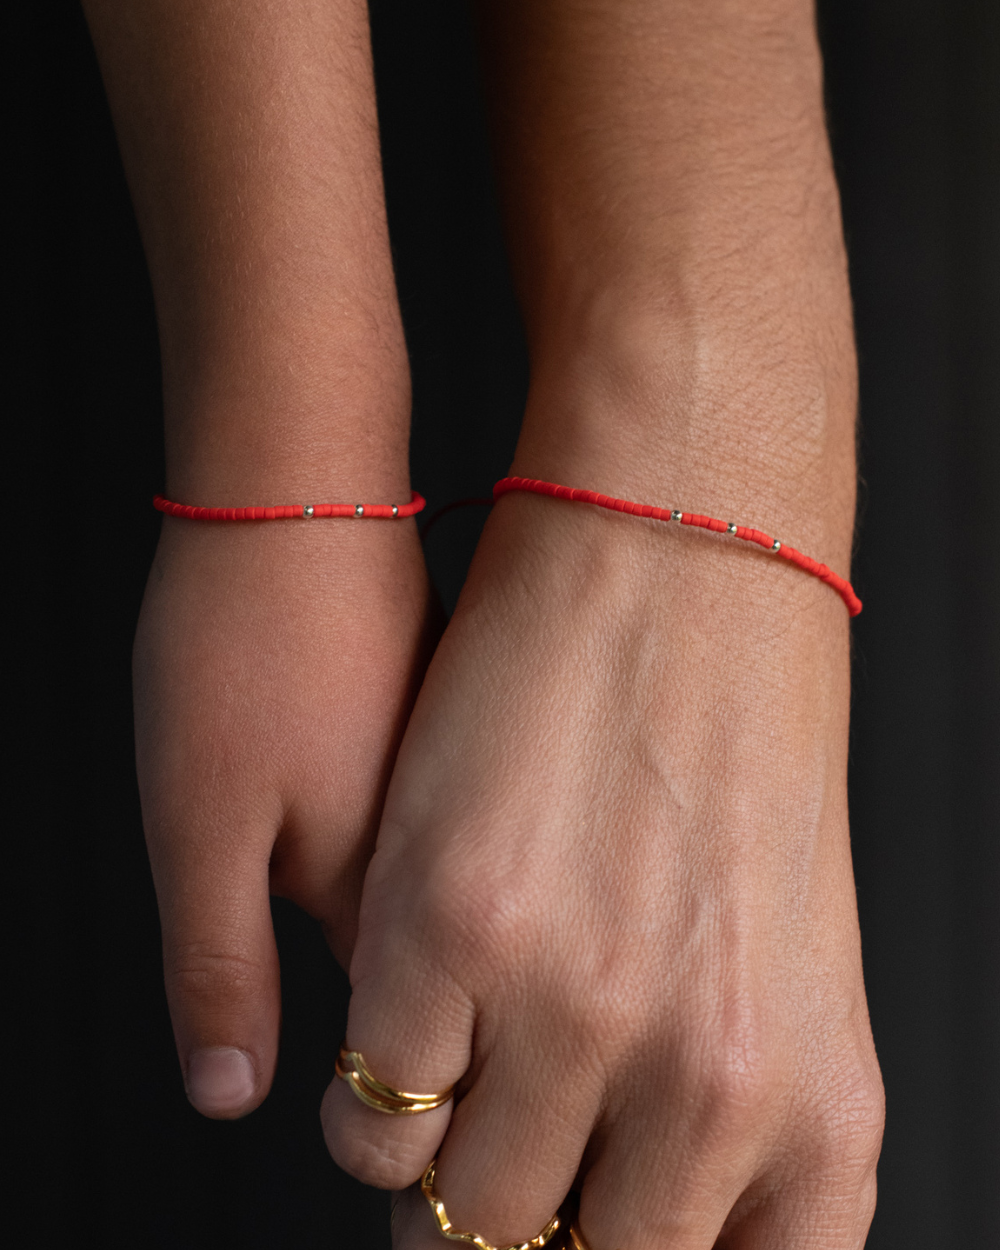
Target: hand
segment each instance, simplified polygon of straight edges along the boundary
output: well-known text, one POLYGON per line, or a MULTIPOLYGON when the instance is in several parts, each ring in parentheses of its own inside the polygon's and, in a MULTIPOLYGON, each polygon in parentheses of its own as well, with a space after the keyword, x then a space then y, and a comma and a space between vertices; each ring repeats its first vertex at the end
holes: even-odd
MULTIPOLYGON (((529 496, 507 496, 494 509, 456 614, 434 658, 400 751, 362 901, 347 1041, 390 1086, 429 1093, 460 1080, 455 1104, 414 1118, 391 1118, 364 1107, 341 1080, 331 1083, 322 1114, 334 1159, 366 1182, 397 1189, 412 1184, 437 1153, 436 1187, 454 1225, 504 1245, 537 1235, 573 1186, 580 1192, 580 1227, 593 1250, 830 1249, 862 1246, 872 1210, 882 1102, 864 995, 849 849, 845 781, 848 704, 847 616, 829 589, 768 557, 706 536, 529 496)), ((399 1200, 394 1223, 397 1250, 440 1245, 427 1203, 412 1189, 399 1200)))
POLYGON ((426 575, 413 521, 321 521, 223 525, 166 519, 142 611, 135 648, 137 755, 143 813, 162 920, 167 994, 190 1099, 204 1114, 231 1118, 256 1107, 269 1089, 276 1058, 280 1008, 278 969, 268 901, 269 891, 288 897, 320 921, 337 958, 346 966, 352 950, 360 891, 394 754, 426 662, 434 629, 426 575))

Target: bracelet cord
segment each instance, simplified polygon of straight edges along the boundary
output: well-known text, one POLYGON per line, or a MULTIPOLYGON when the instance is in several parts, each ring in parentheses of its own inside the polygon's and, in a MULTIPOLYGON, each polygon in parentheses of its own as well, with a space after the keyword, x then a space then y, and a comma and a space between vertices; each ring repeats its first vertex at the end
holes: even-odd
POLYGON ((637 503, 588 490, 568 487, 540 480, 517 477, 507 477, 496 483, 493 492, 494 502, 506 493, 518 491, 534 493, 572 502, 587 503, 613 511, 664 522, 677 521, 684 525, 695 526, 753 543, 781 557, 830 586, 843 600, 852 618, 862 611, 862 604, 850 583, 820 562, 775 539, 763 531, 702 515, 637 503))
POLYGON ((427 501, 418 493, 413 491, 410 502, 404 505, 382 504, 305 504, 247 507, 200 507, 173 502, 159 495, 154 496, 153 505, 157 510, 171 516, 195 520, 222 521, 255 521, 289 519, 335 518, 368 518, 401 519, 412 516, 423 510, 427 501))

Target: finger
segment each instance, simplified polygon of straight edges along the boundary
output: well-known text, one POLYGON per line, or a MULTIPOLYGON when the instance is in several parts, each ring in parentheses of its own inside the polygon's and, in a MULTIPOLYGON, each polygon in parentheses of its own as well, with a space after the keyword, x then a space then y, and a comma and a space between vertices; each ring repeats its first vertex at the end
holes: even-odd
POLYGON ((819 1177, 807 1178, 782 1188, 757 1202, 749 1195, 750 1213, 741 1219, 736 1212, 718 1242, 718 1250, 860 1250, 864 1246, 875 1207, 876 1182, 873 1174, 845 1184, 843 1178, 825 1180, 819 1177))
POLYGON ((750 1175, 755 1154, 754 1127, 746 1117, 740 1120, 695 1089, 663 1077, 651 1079, 617 1107, 614 1118, 601 1126, 591 1149, 595 1158, 582 1184, 578 1224, 590 1250, 712 1250, 728 1214, 750 1175))
POLYGON ((235 1118, 259 1105, 270 1087, 276 1060, 280 1015, 279 971, 269 905, 267 855, 263 846, 255 854, 238 845, 227 854, 216 840, 186 839, 184 843, 170 840, 171 854, 153 856, 163 935, 164 970, 168 1002, 188 1097, 200 1112, 214 1118, 235 1118))
POLYGON ((808 1118, 808 1137, 795 1149, 786 1151, 781 1164, 745 1193, 731 1213, 718 1250, 859 1250, 865 1243, 875 1207, 877 1163, 881 1144, 882 1120, 880 1084, 868 1077, 831 1105, 813 1107, 808 1118))
MULTIPOLYGON (((603 1087, 602 1075, 577 1061, 573 1046, 574 1034, 553 1027, 548 1037, 502 1034, 502 1042, 489 1053, 471 1089, 457 1107, 437 1161, 433 1188, 455 1230, 478 1234, 495 1246, 516 1245, 537 1237, 557 1213, 573 1183, 600 1104, 603 1087)), ((440 1243, 436 1220, 413 1218, 395 1239, 398 1250, 429 1250, 440 1243)))
POLYGON ((415 1249, 440 1250, 443 1243, 433 1212, 422 1191, 419 1182, 404 1190, 392 1194, 390 1225, 393 1250, 415 1249))
MULTIPOLYGON (((346 1043, 349 1049, 360 1051, 375 1078, 396 1090, 432 1094, 446 1090, 461 1078, 469 1066, 473 1020, 471 1001, 432 963, 415 963, 407 951, 397 955, 384 948, 368 976, 356 981, 350 1005, 346 1043)), ((355 1094, 349 1083, 336 1077, 325 1094, 321 1112, 324 1134, 331 1156, 346 1171, 368 1185, 399 1190, 419 1179, 441 1144, 452 1114, 453 1102, 416 1115, 394 1115, 368 1107, 355 1094)))

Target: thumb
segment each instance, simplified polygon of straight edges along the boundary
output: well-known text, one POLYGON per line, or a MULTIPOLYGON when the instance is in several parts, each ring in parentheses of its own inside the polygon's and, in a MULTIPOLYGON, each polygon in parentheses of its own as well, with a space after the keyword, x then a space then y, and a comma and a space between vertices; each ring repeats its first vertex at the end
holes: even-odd
POLYGON ((266 855, 248 857, 248 841, 241 840, 241 852, 220 858, 208 853, 200 841, 167 839, 167 844, 189 854, 172 854, 155 872, 162 927, 165 982, 174 1033, 189 1100, 201 1113, 214 1118, 235 1118, 250 1112, 264 1099, 270 1087, 276 1062, 280 1015, 280 991, 278 961, 271 919, 266 855))

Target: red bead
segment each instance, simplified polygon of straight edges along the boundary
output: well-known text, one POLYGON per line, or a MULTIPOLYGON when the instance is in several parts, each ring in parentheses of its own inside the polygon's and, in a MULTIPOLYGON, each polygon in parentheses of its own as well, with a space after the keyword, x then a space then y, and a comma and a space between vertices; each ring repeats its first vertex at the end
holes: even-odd
POLYGON ((304 505, 252 506, 248 507, 204 507, 175 503, 159 495, 154 497, 153 504, 156 509, 168 515, 194 520, 245 521, 288 519, 303 519, 309 517, 357 517, 406 518, 421 512, 427 503, 419 493, 412 492, 410 503, 403 505, 322 504, 309 506, 304 505))
MULTIPOLYGON (((587 503, 610 510, 646 516, 666 522, 678 513, 639 504, 578 488, 568 488, 544 481, 507 476, 494 486, 494 500, 511 491, 523 491, 587 503)), ((734 537, 774 551, 799 568, 825 582, 841 597, 852 617, 860 613, 862 605, 849 582, 832 571, 826 566, 784 544, 776 544, 776 540, 759 530, 736 525, 734 537)), ((730 533, 728 524, 718 519, 697 514, 680 513, 678 518, 682 524, 710 530, 719 533, 730 533)))

